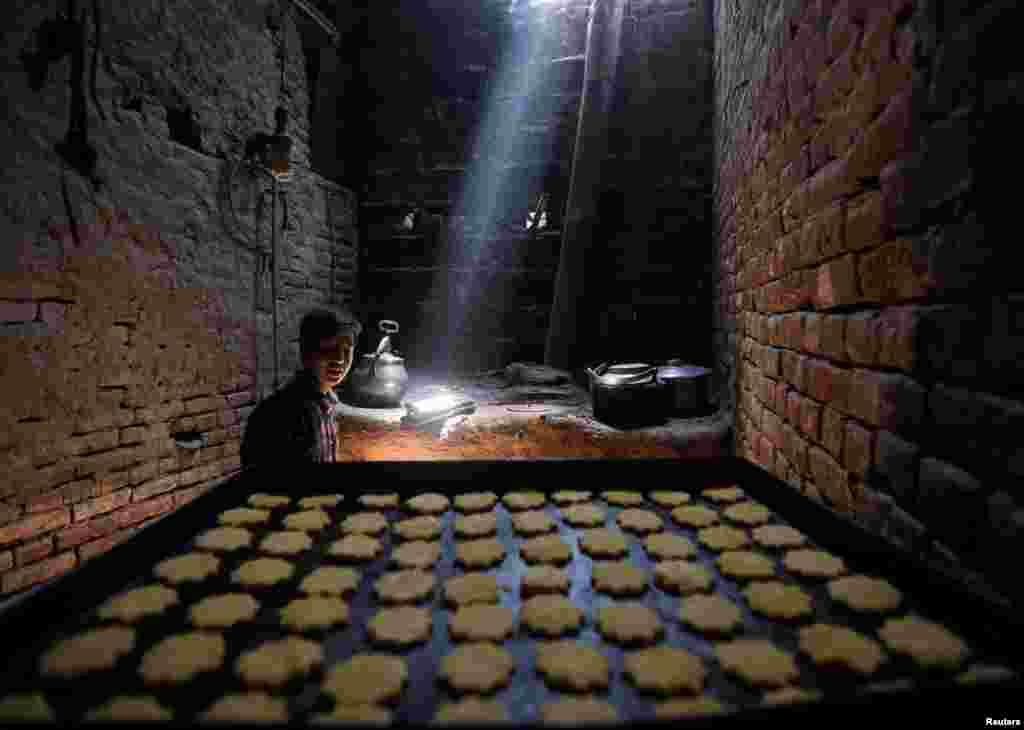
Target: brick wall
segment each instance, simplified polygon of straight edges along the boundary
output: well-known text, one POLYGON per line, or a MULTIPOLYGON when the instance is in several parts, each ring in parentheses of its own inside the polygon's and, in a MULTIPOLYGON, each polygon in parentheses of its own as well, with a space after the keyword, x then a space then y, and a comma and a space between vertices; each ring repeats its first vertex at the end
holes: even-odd
MULTIPOLYGON (((279 95, 279 35, 267 26, 266 7, 233 0, 204 0, 187 4, 144 2, 82 9, 83 53, 40 64, 38 30, 56 18, 53 3, 22 4, 17 22, 5 28, 5 141, 0 181, 0 426, 0 594, 10 594, 69 570, 237 472, 243 425, 261 393, 272 389, 269 276, 257 276, 259 250, 269 248, 269 217, 256 215, 260 182, 231 173, 247 137, 270 129, 279 95), (56 152, 69 137, 95 150, 95 169, 56 152), (201 449, 180 448, 172 434, 195 430, 205 438, 201 449)), ((354 292, 355 206, 351 192, 310 172, 304 54, 294 17, 284 21, 287 84, 296 175, 286 189, 290 226, 282 235, 282 376, 298 367, 297 323, 311 304, 330 305, 343 314, 354 292)))
POLYGON ((945 4, 929 0, 773 2, 755 5, 729 0, 718 4, 716 22, 716 311, 738 346, 720 350, 721 360, 736 362, 737 451, 807 495, 860 519, 896 541, 916 547, 935 546, 970 570, 982 567, 1009 592, 1020 590, 995 556, 1021 547, 1024 499, 1014 487, 1022 474, 1016 435, 1023 420, 1019 284, 1009 281, 1004 231, 1014 222, 1000 185, 1001 147, 1019 119, 1020 77, 998 60, 1014 43, 1008 27, 1019 27, 1020 12, 1015 3, 945 4))

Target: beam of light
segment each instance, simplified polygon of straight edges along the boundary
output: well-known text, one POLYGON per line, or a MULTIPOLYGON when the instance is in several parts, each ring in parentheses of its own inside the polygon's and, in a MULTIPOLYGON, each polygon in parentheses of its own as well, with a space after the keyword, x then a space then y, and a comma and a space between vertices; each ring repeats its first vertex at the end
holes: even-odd
MULTIPOLYGON (((451 365, 460 358, 452 351, 466 321, 489 296, 491 306, 501 305, 493 300, 495 294, 484 290, 481 274, 492 252, 493 237, 507 237, 506 221, 525 231, 526 207, 534 205, 539 191, 528 181, 538 171, 543 181, 551 158, 558 125, 541 126, 525 124, 528 112, 546 112, 544 97, 539 95, 538 75, 549 72, 550 56, 543 52, 531 59, 539 40, 530 33, 536 22, 531 16, 552 11, 550 6, 564 4, 564 0, 540 3, 512 0, 508 11, 512 27, 491 78, 480 101, 482 112, 451 213, 454 223, 450 230, 448 259, 439 262, 443 271, 434 282, 432 300, 447 301, 446 333, 433 333, 433 363, 451 365), (502 191, 528 189, 532 198, 524 200, 525 208, 508 221, 501 219, 507 208, 507 201, 501 199, 502 191), (540 143, 532 155, 526 159, 529 136, 540 143), (448 284, 451 277, 460 283, 455 286, 448 284), (455 260, 461 265, 455 270, 455 260)), ((525 252, 517 249, 511 262, 505 255, 502 267, 515 266, 525 252)))

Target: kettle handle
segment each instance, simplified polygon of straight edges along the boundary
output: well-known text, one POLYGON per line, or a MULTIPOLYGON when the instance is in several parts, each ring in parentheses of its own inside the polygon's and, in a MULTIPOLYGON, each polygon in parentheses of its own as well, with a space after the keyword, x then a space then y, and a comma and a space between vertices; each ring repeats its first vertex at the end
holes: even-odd
POLYGON ((399 330, 399 324, 393 320, 383 319, 379 321, 379 327, 380 331, 386 334, 396 334, 399 330))

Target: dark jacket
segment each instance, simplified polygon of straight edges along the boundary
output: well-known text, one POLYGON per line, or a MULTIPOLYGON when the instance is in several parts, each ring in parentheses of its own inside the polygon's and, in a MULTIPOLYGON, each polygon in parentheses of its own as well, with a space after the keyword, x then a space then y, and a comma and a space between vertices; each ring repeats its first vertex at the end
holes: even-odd
POLYGON ((326 399, 331 407, 331 418, 338 401, 333 391, 325 395, 320 392, 314 375, 308 370, 299 370, 294 378, 258 405, 250 415, 245 427, 240 456, 244 469, 263 462, 278 466, 297 461, 307 463, 333 461, 322 453, 320 434, 323 412, 320 403, 326 399))

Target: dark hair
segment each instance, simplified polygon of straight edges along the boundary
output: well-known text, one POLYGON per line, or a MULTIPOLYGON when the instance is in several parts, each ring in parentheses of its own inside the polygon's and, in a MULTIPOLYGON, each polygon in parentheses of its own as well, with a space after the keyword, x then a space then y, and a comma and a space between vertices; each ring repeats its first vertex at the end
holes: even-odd
POLYGON ((358 323, 342 322, 335 313, 324 309, 316 309, 306 314, 301 321, 299 334, 300 344, 300 352, 303 357, 318 351, 321 340, 329 337, 342 336, 351 338, 354 344, 358 329, 358 323))

